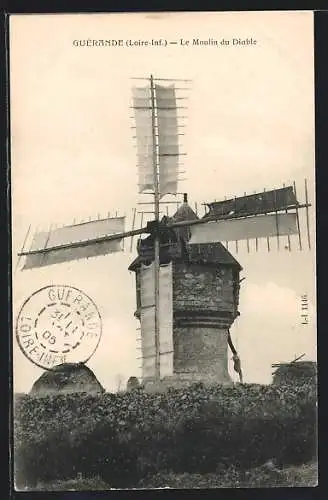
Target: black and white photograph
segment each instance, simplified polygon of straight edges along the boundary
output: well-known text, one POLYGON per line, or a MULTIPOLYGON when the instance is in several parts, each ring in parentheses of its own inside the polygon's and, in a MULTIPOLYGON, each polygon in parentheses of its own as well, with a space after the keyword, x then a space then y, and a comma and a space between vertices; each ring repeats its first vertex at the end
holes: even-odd
POLYGON ((314 52, 314 14, 310 11, 248 11, 240 12, 154 12, 9 15, 9 51, 12 247, 13 464, 15 491, 63 491, 314 487, 318 485, 317 431, 317 372, 314 52))

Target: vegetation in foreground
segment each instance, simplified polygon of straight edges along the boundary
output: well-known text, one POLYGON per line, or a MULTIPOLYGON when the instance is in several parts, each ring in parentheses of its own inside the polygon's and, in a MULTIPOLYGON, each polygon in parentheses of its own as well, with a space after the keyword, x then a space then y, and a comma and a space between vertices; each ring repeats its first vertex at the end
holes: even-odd
MULTIPOLYGON (((318 470, 317 461, 302 465, 285 467, 278 469, 267 464, 249 471, 238 471, 232 467, 223 472, 199 474, 164 472, 153 475, 139 482, 135 487, 138 489, 155 489, 159 488, 186 489, 236 488, 295 487, 315 487, 318 483, 318 470)), ((90 478, 78 477, 74 479, 63 481, 58 480, 47 484, 43 483, 38 483, 34 490, 45 491, 75 491, 110 490, 112 487, 98 476, 90 478)))
POLYGON ((316 486, 316 464, 312 462, 316 455, 316 386, 309 383, 279 386, 239 385, 232 387, 218 386, 207 388, 199 384, 187 389, 171 390, 163 394, 150 394, 139 391, 95 396, 76 394, 41 397, 19 396, 15 402, 15 464, 16 488, 21 489, 63 489, 158 488, 168 487, 177 488, 304 486, 316 486))

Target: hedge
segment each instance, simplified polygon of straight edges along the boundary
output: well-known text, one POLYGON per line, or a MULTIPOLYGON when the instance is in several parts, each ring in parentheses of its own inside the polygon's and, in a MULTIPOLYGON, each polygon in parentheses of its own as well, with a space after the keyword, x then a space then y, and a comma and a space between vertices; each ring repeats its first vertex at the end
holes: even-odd
POLYGON ((34 397, 23 395, 15 397, 14 441, 16 488, 35 487, 36 483, 71 479, 80 474, 87 478, 98 476, 114 488, 134 487, 142 480, 150 475, 161 472, 206 474, 233 466, 241 472, 256 467, 273 458, 281 465, 306 463, 316 455, 316 390, 314 385, 281 386, 239 385, 232 387, 216 386, 208 389, 199 384, 190 388, 152 394, 136 390, 131 392, 94 396, 79 394, 34 397))

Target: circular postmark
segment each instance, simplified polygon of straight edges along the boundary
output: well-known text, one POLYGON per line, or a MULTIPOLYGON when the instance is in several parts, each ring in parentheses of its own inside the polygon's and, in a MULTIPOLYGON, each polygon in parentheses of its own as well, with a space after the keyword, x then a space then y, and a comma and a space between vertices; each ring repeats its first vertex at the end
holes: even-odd
POLYGON ((63 363, 86 362, 91 358, 98 346, 102 331, 102 323, 100 314, 96 305, 85 293, 75 287, 64 285, 51 285, 40 289, 32 294, 24 303, 18 315, 16 323, 16 337, 21 350, 28 359, 41 368, 48 369, 63 363))

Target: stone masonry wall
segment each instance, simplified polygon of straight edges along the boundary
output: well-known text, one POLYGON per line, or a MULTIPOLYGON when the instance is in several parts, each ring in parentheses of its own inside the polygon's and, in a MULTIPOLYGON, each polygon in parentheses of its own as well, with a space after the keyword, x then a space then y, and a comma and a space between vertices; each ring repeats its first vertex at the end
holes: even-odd
POLYGON ((235 309, 234 300, 234 289, 232 269, 224 266, 216 267, 197 264, 174 262, 173 293, 173 307, 175 319, 173 332, 174 352, 174 374, 192 373, 201 375, 205 381, 227 382, 231 381, 228 372, 228 357, 227 330, 233 318, 235 309), (183 317, 188 319, 180 321, 183 317))
POLYGON ((229 381, 227 353, 228 353, 227 336, 226 330, 194 326, 186 328, 175 328, 173 337, 174 343, 174 374, 185 373, 196 373, 204 376, 204 381, 209 380, 216 381, 217 383, 229 381))
POLYGON ((203 265, 175 262, 173 273, 173 309, 185 311, 225 311, 233 313, 234 309, 233 285, 232 276, 232 269, 222 266, 221 268, 209 267, 203 265))

